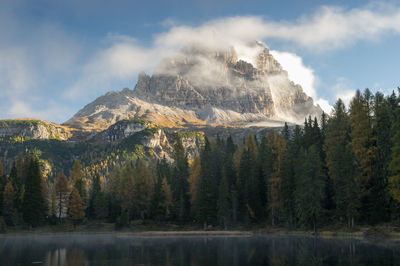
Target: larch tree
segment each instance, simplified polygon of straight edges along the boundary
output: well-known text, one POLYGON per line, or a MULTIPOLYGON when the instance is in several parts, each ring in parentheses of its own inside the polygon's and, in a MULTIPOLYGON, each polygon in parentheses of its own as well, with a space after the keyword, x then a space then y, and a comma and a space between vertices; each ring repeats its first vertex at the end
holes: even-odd
POLYGON ((191 208, 191 212, 194 217, 197 211, 198 195, 199 184, 201 176, 201 164, 200 157, 196 156, 198 157, 195 157, 191 165, 190 169, 190 173, 188 181, 189 183, 189 191, 191 208))
POLYGON ((71 193, 69 202, 68 207, 68 215, 69 219, 71 219, 74 225, 74 229, 76 226, 85 216, 85 214, 83 202, 78 190, 75 188, 73 188, 71 193))
POLYGON ((272 225, 277 225, 280 221, 281 212, 283 203, 281 194, 282 190, 281 186, 284 162, 284 158, 286 150, 286 142, 283 136, 274 132, 275 131, 270 131, 266 137, 268 141, 271 153, 272 159, 272 167, 270 176, 268 182, 269 192, 269 196, 268 200, 271 217, 272 225))
POLYGON ((359 90, 356 93, 350 104, 351 143, 352 149, 359 166, 360 174, 357 183, 360 188, 361 198, 361 211, 362 219, 369 222, 371 218, 371 196, 372 182, 376 173, 376 136, 374 119, 372 115, 373 109, 373 98, 369 90, 366 90, 362 95, 359 90))

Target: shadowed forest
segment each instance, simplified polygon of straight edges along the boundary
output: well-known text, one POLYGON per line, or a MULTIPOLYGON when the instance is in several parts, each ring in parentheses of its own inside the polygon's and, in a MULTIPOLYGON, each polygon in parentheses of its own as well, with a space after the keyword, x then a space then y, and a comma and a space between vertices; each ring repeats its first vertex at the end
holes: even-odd
POLYGON ((374 96, 368 89, 363 92, 358 91, 347 108, 339 98, 330 116, 323 114, 318 118, 306 118, 303 126, 286 126, 279 132, 271 130, 259 140, 250 134, 241 145, 235 145, 231 137, 226 138, 206 139, 199 156, 189 161, 179 137, 174 146, 174 161, 171 163, 164 159, 159 161, 139 159, 125 162, 104 176, 95 175, 90 178, 83 178, 81 162, 77 158, 69 173, 60 172, 54 181, 44 180, 38 155, 28 154, 19 156, 7 174, 0 164, 0 194, 1 228, 20 226, 31 228, 47 224, 72 223, 76 225, 92 220, 115 223, 117 229, 130 225, 132 220, 149 221, 165 224, 196 224, 204 228, 218 226, 227 229, 240 225, 264 225, 295 229, 299 228, 316 231, 323 226, 338 225, 342 228, 353 229, 359 225, 372 225, 382 223, 398 223, 400 211, 400 116, 399 98, 394 92, 389 97, 377 92, 374 96))

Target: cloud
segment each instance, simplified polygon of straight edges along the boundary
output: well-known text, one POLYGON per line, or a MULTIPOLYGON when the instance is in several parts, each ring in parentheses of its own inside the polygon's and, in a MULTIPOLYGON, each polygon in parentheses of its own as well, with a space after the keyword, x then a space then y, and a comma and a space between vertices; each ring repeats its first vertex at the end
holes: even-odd
POLYGON ((289 79, 295 83, 301 85, 305 93, 315 99, 317 98, 317 94, 315 88, 315 81, 316 79, 314 75, 314 70, 304 65, 302 58, 297 55, 293 53, 285 52, 281 52, 274 50, 270 50, 271 53, 274 57, 282 66, 288 73, 289 79))
MULTIPOLYGON (((254 55, 248 48, 248 41, 259 40, 265 41, 276 40, 293 44, 297 47, 301 47, 314 52, 321 52, 329 50, 343 48, 361 40, 376 41, 385 34, 400 34, 400 8, 393 5, 370 4, 364 7, 347 10, 341 7, 329 6, 321 7, 311 14, 304 15, 293 21, 276 21, 257 16, 241 16, 221 18, 209 21, 197 26, 191 26, 183 25, 179 22, 168 20, 163 26, 168 28, 163 32, 156 34, 150 43, 143 44, 127 36, 107 36, 109 47, 96 52, 83 68, 81 78, 64 93, 67 99, 75 99, 86 95, 92 97, 108 90, 115 84, 132 84, 139 71, 152 72, 161 59, 178 51, 184 45, 194 43, 219 49, 233 45, 242 59, 251 62, 254 55)), ((302 66, 301 58, 290 53, 284 53, 275 51, 275 55, 288 71, 291 78, 297 83, 301 84, 307 93, 328 110, 330 108, 324 100, 316 98, 315 77, 310 67, 303 67, 290 71, 291 67, 302 66)))
POLYGON ((332 87, 332 91, 336 92, 335 93, 335 98, 338 99, 340 98, 343 101, 347 108, 348 108, 351 101, 356 91, 357 90, 353 89, 354 87, 349 80, 343 77, 339 77, 336 81, 336 84, 332 87))
POLYGON ((328 100, 318 97, 316 89, 316 79, 313 69, 304 65, 301 57, 293 53, 276 51, 277 50, 271 50, 271 53, 274 57, 282 66, 288 73, 288 76, 291 81, 302 86, 303 90, 306 94, 314 99, 315 104, 319 105, 325 113, 330 114, 332 110, 332 107, 328 101, 328 100))
MULTIPOLYGON (((360 8, 348 9, 335 6, 325 6, 291 21, 273 20, 259 16, 240 16, 228 17, 211 20, 196 26, 187 26, 178 21, 169 21, 164 24, 164 31, 154 35, 153 39, 145 43, 130 36, 109 34, 98 46, 85 50, 88 53, 82 56, 82 44, 77 37, 68 33, 54 22, 41 23, 33 25, 23 21, 15 14, 12 7, 2 8, 0 19, 0 29, 3 37, 0 42, 0 97, 7 98, 9 103, 22 101, 31 108, 33 114, 40 104, 24 97, 27 93, 33 95, 47 95, 50 86, 64 97, 53 98, 59 102, 63 101, 85 102, 111 89, 118 89, 132 85, 140 71, 152 72, 162 58, 174 54, 185 44, 196 43, 218 48, 225 48, 231 44, 235 47, 240 57, 252 63, 254 55, 252 50, 248 50, 248 41, 259 40, 267 43, 271 40, 293 45, 293 47, 321 53, 335 49, 342 49, 361 41, 378 41, 388 34, 400 34, 400 8, 396 5, 374 3, 360 8), (74 81, 67 84, 53 83, 66 77, 74 81)), ((310 96, 315 97, 316 103, 326 110, 330 108, 326 100, 318 98, 315 82, 316 78, 310 66, 304 66, 299 54, 276 52, 277 57, 282 54, 283 59, 278 59, 284 65, 285 55, 290 63, 285 65, 292 80, 300 84, 310 96), (296 75, 296 71, 302 71, 303 76, 296 75), (291 65, 295 69, 290 71, 291 65)))

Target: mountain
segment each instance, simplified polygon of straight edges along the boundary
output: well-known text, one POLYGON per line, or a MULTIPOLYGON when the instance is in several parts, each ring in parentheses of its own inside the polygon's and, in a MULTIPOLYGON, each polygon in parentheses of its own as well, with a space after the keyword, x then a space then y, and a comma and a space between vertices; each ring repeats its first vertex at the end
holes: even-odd
POLYGON ((193 125, 210 125, 245 126, 251 123, 275 120, 296 123, 301 123, 307 115, 318 116, 323 112, 319 106, 315 106, 312 98, 306 95, 300 85, 295 84, 289 80, 287 73, 274 58, 266 46, 256 41, 250 45, 253 50, 257 51, 254 64, 241 60, 233 47, 215 48, 192 45, 183 48, 176 56, 162 60, 151 76, 141 72, 134 90, 125 89, 119 92, 110 92, 87 105, 64 124, 77 129, 101 131, 107 128, 116 122, 123 119, 135 119, 142 118, 164 127, 189 127, 193 125))
POLYGON ((320 107, 314 105, 313 99, 306 95, 301 87, 290 81, 287 73, 273 57, 267 47, 260 43, 254 42, 249 46, 255 56, 242 60, 233 47, 204 47, 197 45, 186 46, 176 55, 161 61, 151 76, 144 73, 139 74, 136 86, 133 90, 127 89, 117 92, 109 92, 88 104, 62 125, 35 119, 0 120, 0 158, 8 171, 19 155, 28 152, 40 156, 45 175, 53 179, 60 170, 68 173, 75 159, 79 158, 84 166, 84 174, 88 179, 95 175, 107 176, 116 167, 126 162, 142 158, 173 159, 173 146, 177 139, 181 139, 189 159, 199 154, 199 150, 204 144, 204 136, 214 137, 218 136, 223 137, 232 136, 235 143, 241 143, 250 132, 259 138, 269 130, 279 130, 285 122, 302 123, 307 116, 319 116, 322 112, 320 107))

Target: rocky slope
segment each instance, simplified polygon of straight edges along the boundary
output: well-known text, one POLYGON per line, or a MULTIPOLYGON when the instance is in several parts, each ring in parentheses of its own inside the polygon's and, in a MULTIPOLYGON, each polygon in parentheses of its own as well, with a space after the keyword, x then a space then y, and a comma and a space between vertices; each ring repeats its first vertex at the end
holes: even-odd
POLYGON ((171 127, 185 127, 189 125, 211 124, 216 125, 231 125, 246 122, 277 120, 301 123, 307 115, 319 115, 322 111, 320 107, 314 105, 313 100, 305 94, 300 86, 295 84, 289 80, 287 73, 273 57, 265 45, 255 42, 250 47, 258 51, 254 65, 239 59, 233 47, 214 50, 206 47, 192 46, 185 47, 175 57, 162 60, 151 77, 141 72, 134 90, 125 89, 120 92, 110 92, 87 105, 64 124, 80 129, 91 130, 104 130, 119 120, 143 118, 162 126, 171 127))
POLYGON ((41 120, 31 119, 10 119, 8 120, 0 120, 0 138, 7 138, 20 137, 30 139, 51 139, 66 140, 71 137, 71 133, 68 128, 61 126, 57 124, 41 120))

